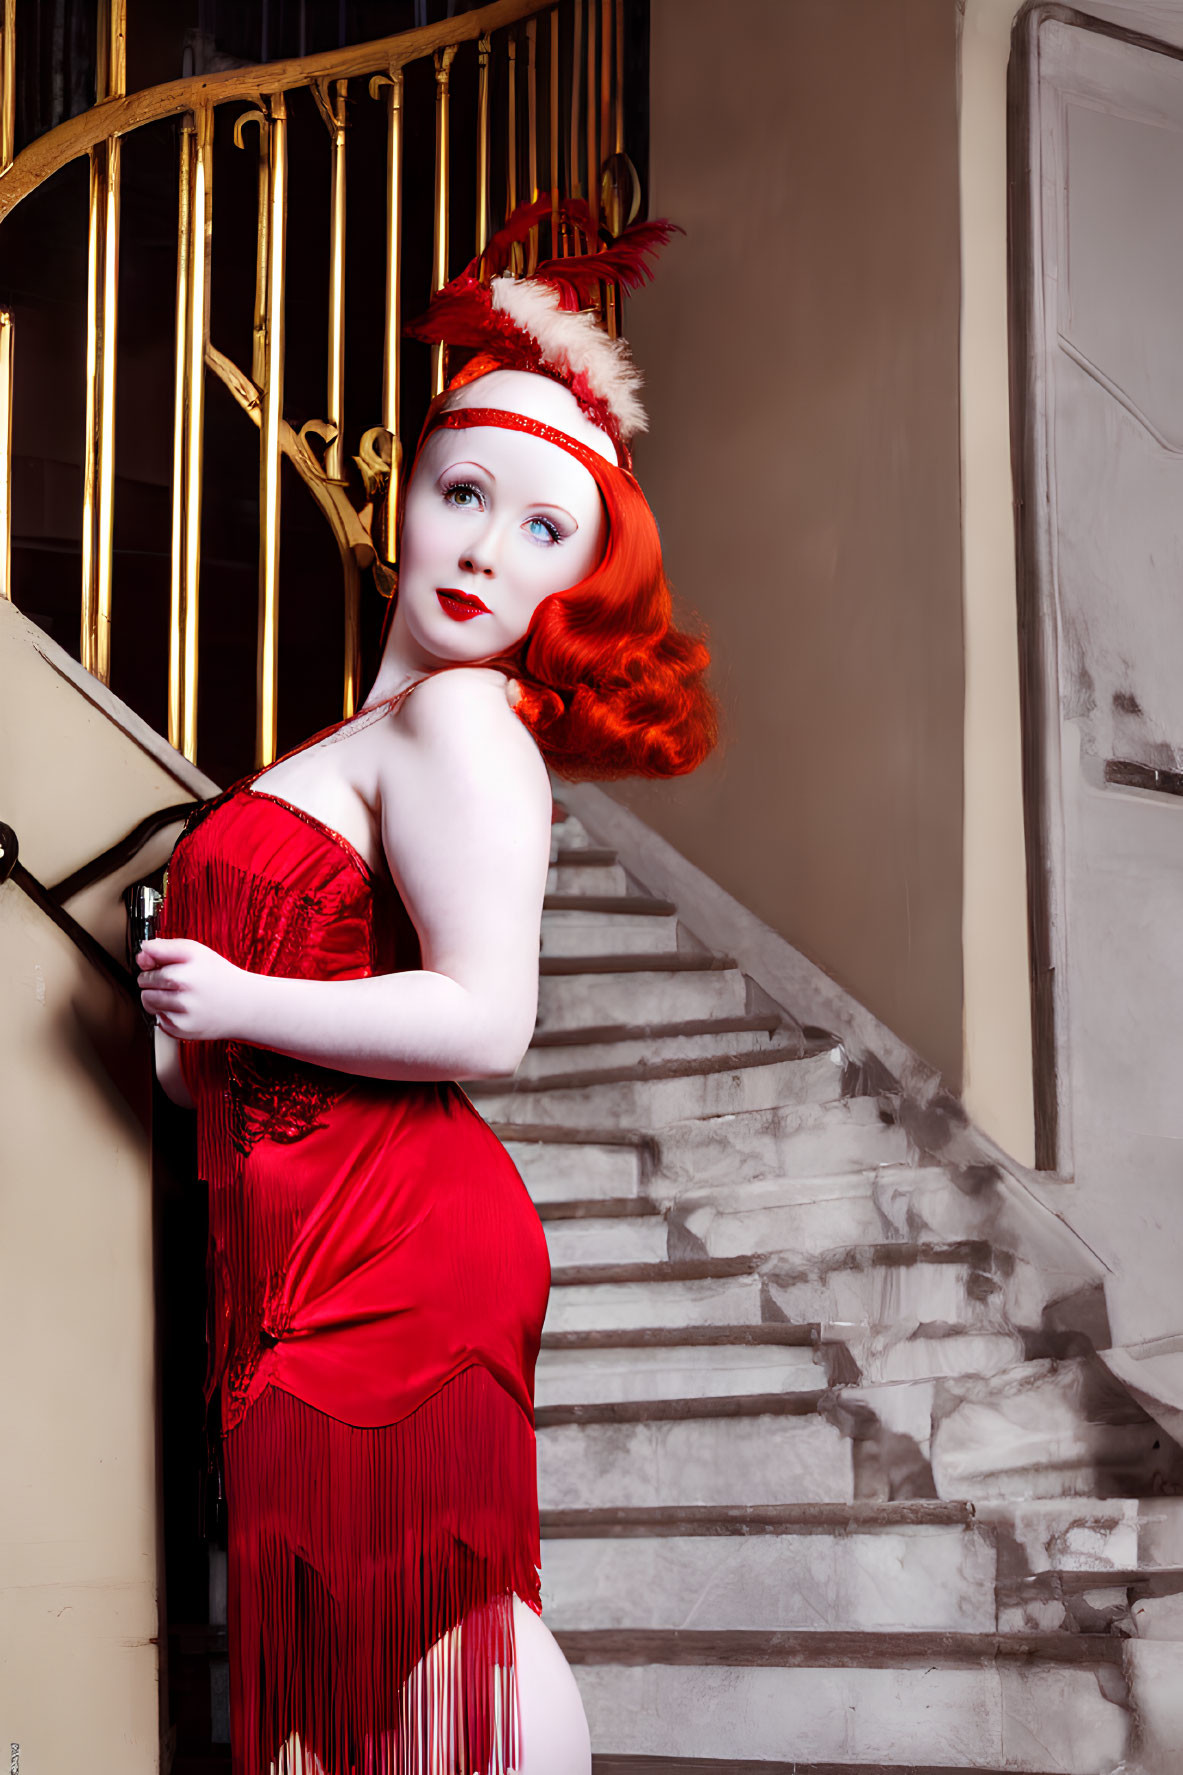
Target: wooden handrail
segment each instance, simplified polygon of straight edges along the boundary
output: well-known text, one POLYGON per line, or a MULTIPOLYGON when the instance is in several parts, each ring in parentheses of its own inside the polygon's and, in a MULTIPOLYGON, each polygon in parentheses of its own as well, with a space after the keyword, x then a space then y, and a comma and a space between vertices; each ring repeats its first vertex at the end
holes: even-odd
POLYGON ((393 72, 443 49, 506 28, 531 15, 548 11, 555 0, 499 0, 456 18, 346 48, 176 80, 102 102, 35 139, 0 174, 0 221, 48 177, 101 142, 128 134, 146 124, 194 109, 236 100, 254 100, 328 80, 361 76, 380 71, 393 72))

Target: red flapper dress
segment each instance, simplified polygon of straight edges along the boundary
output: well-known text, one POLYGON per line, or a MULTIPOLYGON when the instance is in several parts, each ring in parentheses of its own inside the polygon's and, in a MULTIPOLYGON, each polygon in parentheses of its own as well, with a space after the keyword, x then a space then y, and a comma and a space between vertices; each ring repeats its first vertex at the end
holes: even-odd
MULTIPOLYGON (((210 1189, 210 1397, 219 1394, 228 1525, 231 1731, 234 1775, 266 1775, 293 1732, 329 1775, 480 1775, 513 1767, 519 1757, 511 1597, 538 1608, 539 1534, 532 1394, 550 1272, 542 1226, 510 1157, 455 1084, 379 1081, 332 1071, 233 1041, 183 1043, 180 1058, 197 1110, 199 1168, 210 1189), (440 1637, 428 1681, 406 1677, 440 1637)), ((415 930, 387 873, 376 876, 341 835, 247 780, 202 809, 177 845, 170 867, 159 934, 197 939, 249 971, 331 981, 420 966, 415 930)))

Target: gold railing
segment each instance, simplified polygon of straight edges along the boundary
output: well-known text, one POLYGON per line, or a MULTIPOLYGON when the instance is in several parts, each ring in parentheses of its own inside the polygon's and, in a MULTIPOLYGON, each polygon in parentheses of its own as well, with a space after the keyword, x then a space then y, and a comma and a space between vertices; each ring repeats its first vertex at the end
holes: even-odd
MULTIPOLYGON (((332 529, 342 567, 344 620, 343 713, 353 713, 360 693, 360 576, 376 554, 393 563, 395 511, 402 463, 400 310, 405 239, 403 207, 405 70, 431 58, 436 76, 431 287, 437 290, 472 254, 467 240, 455 251, 451 226, 457 177, 473 178, 478 251, 502 218, 492 215, 494 146, 503 144, 505 210, 540 191, 540 165, 551 196, 552 222, 534 230, 516 265, 520 270, 539 262, 541 230, 552 255, 583 247, 558 220, 559 195, 583 196, 613 234, 632 218, 640 195, 635 173, 623 152, 623 56, 625 0, 498 0, 462 16, 381 40, 325 53, 200 75, 136 92, 126 92, 126 0, 98 0, 97 103, 14 153, 18 26, 16 0, 0 0, 0 223, 22 199, 79 156, 89 157, 90 190, 80 658, 94 675, 109 682, 114 621, 113 538, 121 139, 170 115, 180 119, 170 615, 168 661, 168 738, 191 759, 196 759, 205 373, 212 370, 259 429, 259 508, 256 763, 268 764, 277 753, 282 457, 300 473, 332 529), (381 492, 373 540, 350 498, 346 473, 346 354, 347 108, 353 80, 386 106, 385 297, 381 409, 358 428, 356 456, 368 493, 381 492), (286 96, 309 87, 328 130, 330 161, 327 376, 324 417, 295 430, 284 417, 286 236, 289 199, 286 96), (247 124, 258 131, 258 220, 253 347, 250 374, 223 354, 210 338, 214 117, 219 105, 247 104, 235 121, 234 140, 243 148, 247 124), (457 174, 452 151, 453 65, 469 53, 476 58, 475 165, 457 174), (544 44, 546 130, 539 126, 539 41, 544 44), (504 69, 504 116, 496 111, 504 69)), ((12 376, 20 371, 11 316, 0 309, 0 591, 10 598, 12 376)), ((436 345, 432 357, 432 392, 447 380, 446 349, 436 345)), ((605 290, 605 317, 615 329, 619 293, 605 290)))

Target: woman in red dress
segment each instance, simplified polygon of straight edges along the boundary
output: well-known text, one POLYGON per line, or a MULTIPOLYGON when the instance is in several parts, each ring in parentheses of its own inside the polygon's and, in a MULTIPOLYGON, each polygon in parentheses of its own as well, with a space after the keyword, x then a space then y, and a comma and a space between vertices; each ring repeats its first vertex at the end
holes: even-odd
POLYGON ((627 465, 627 431, 638 423, 632 367, 586 313, 564 313, 557 282, 478 278, 475 267, 439 297, 421 332, 487 348, 432 409, 407 486, 398 589, 376 682, 360 712, 199 809, 174 852, 159 936, 140 951, 142 1002, 157 1018, 159 1071, 170 1094, 197 1107, 200 1169, 210 1188, 210 1391, 218 1390, 229 1527, 231 1723, 235 1775, 501 1775, 589 1775, 588 1729, 572 1674, 539 1615, 533 1377, 550 1277, 543 1230, 511 1160, 453 1080, 511 1074, 533 1033, 551 816, 547 763, 570 775, 674 774, 699 762, 714 736, 702 646, 674 628, 655 526, 627 465))

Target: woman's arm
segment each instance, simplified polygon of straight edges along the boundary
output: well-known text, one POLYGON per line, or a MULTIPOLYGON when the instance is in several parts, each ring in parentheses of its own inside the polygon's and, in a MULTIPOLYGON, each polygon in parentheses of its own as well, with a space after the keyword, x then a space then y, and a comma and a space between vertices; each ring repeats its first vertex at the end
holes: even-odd
POLYGON ((480 668, 451 670, 428 679, 384 725, 379 773, 383 839, 392 872, 420 938, 422 969, 354 981, 327 982, 274 978, 240 970, 205 946, 179 939, 152 940, 143 953, 160 965, 141 976, 145 1007, 158 1015, 165 1033, 184 1039, 236 1039, 363 1076, 414 1079, 494 1077, 513 1071, 527 1047, 536 1017, 539 927, 549 851, 551 795, 546 772, 533 741, 508 707, 502 675, 480 668))
POLYGON ((175 1038, 166 1034, 158 1022, 153 1031, 155 1070, 157 1079, 166 1096, 179 1107, 191 1109, 195 1106, 184 1079, 181 1064, 179 1043, 175 1038))

